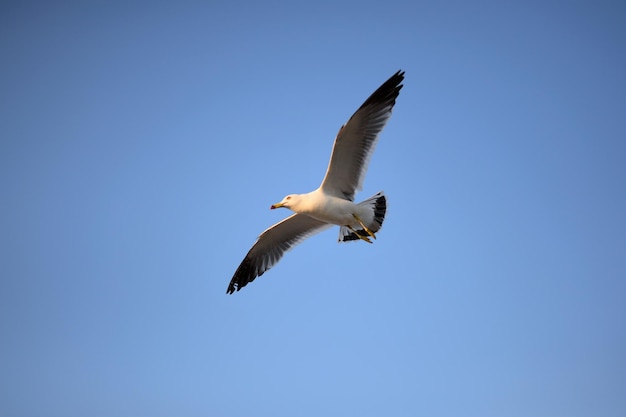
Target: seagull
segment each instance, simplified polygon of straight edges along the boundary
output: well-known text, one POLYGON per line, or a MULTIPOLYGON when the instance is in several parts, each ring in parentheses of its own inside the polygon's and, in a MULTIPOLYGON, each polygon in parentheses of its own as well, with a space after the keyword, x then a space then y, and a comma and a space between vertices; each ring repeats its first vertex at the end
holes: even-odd
POLYGON ((362 189, 367 167, 380 133, 389 119, 401 88, 404 77, 404 71, 398 71, 385 82, 369 97, 340 129, 335 139, 329 164, 324 178, 318 189, 305 194, 289 194, 278 203, 271 205, 270 209, 287 208, 295 213, 262 232, 237 269, 227 288, 227 294, 231 294, 241 289, 278 263, 284 253, 311 236, 335 225, 340 227, 338 242, 361 240, 370 244, 382 226, 386 211, 386 198, 382 191, 359 203, 354 203, 355 192, 362 189))

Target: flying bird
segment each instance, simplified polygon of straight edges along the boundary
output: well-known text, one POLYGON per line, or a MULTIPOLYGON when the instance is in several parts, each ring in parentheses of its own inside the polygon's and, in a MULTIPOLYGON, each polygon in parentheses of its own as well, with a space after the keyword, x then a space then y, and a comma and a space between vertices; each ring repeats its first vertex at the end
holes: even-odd
POLYGON ((369 97, 340 129, 335 139, 329 164, 324 178, 319 188, 306 194, 289 194, 278 203, 272 205, 270 209, 287 208, 295 213, 264 231, 258 238, 237 269, 227 288, 227 295, 239 290, 274 266, 286 252, 305 239, 334 225, 340 226, 339 242, 360 240, 371 243, 382 226, 386 211, 386 198, 382 191, 360 203, 353 203, 356 191, 361 190, 368 164, 380 133, 389 119, 401 88, 404 77, 404 71, 398 71, 385 82, 369 97))

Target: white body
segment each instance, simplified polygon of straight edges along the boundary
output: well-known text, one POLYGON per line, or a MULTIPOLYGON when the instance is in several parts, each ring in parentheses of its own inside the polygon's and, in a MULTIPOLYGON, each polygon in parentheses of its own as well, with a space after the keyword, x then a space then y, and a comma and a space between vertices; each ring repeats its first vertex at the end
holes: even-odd
POLYGON ((370 224, 374 216, 372 209, 370 207, 356 204, 348 200, 329 195, 324 193, 321 188, 319 188, 307 194, 294 194, 286 196, 282 201, 273 207, 286 207, 297 213, 304 214, 326 223, 342 226, 350 226, 355 228, 359 227, 359 223, 356 219, 354 215, 361 219, 365 224, 370 224))
POLYGON ((272 209, 283 207, 288 208, 296 213, 265 230, 259 237, 237 269, 227 289, 227 294, 237 291, 276 264, 285 252, 309 236, 335 225, 340 226, 339 242, 360 240, 370 243, 382 226, 386 211, 386 199, 382 191, 358 204, 354 203, 356 192, 361 189, 369 161, 381 131, 390 117, 404 79, 404 72, 398 71, 377 89, 359 108, 337 134, 325 176, 319 188, 309 193, 288 195, 279 203, 272 205, 272 209))

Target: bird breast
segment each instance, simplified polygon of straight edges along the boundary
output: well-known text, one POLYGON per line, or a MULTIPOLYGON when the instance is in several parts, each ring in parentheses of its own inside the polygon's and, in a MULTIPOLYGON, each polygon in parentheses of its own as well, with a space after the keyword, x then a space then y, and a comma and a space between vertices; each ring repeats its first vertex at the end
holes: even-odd
POLYGON ((352 214, 356 213, 356 205, 348 200, 326 195, 320 193, 310 200, 310 204, 307 205, 302 212, 318 220, 328 223, 338 225, 344 225, 353 224, 355 220, 352 214))

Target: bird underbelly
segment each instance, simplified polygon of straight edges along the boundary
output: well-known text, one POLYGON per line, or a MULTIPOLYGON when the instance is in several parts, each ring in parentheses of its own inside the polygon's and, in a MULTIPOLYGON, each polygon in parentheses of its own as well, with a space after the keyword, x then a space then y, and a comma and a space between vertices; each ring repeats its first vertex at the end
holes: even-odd
POLYGON ((347 225, 353 225, 356 221, 352 215, 343 215, 324 213, 317 212, 315 213, 307 213, 309 216, 321 221, 328 223, 342 226, 347 225))
POLYGON ((358 225, 353 215, 353 214, 357 213, 357 206, 353 203, 347 200, 337 199, 331 199, 326 201, 307 213, 306 214, 318 220, 328 223, 342 226, 347 225, 358 225))

